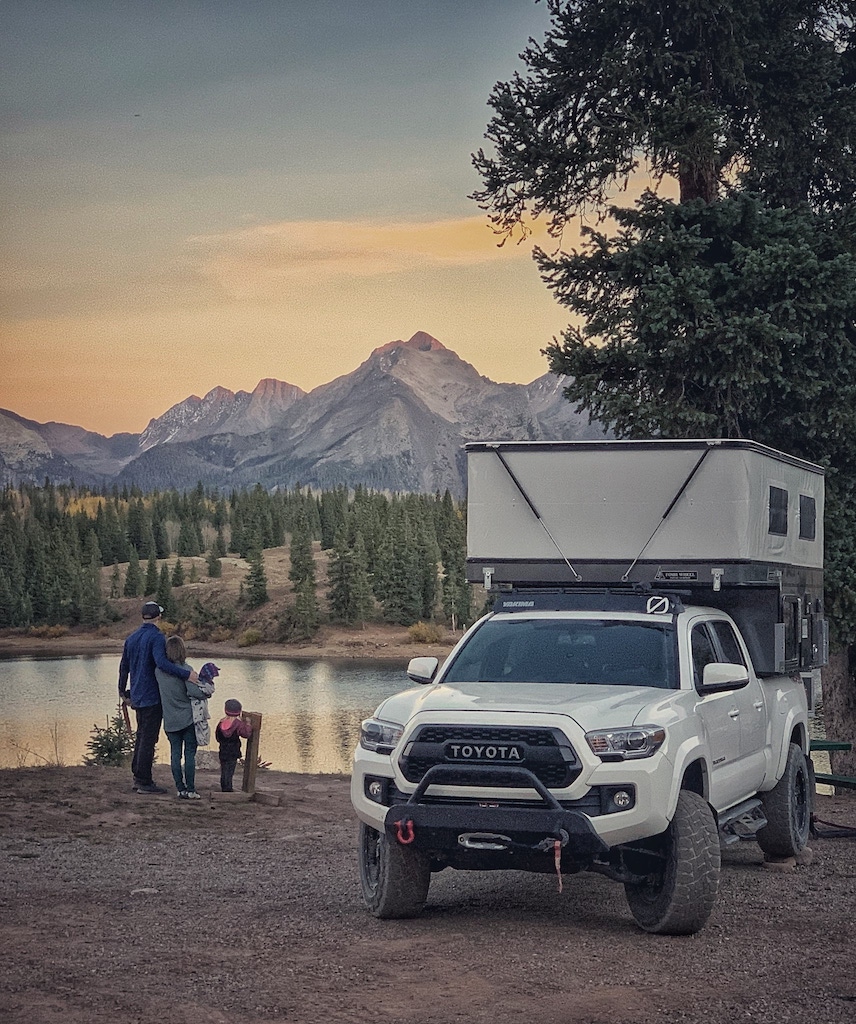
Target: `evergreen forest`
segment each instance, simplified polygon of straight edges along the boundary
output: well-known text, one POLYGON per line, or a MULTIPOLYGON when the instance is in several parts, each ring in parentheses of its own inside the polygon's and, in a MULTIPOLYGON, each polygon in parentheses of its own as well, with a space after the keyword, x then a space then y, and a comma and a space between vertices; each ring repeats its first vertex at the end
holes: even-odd
POLYGON ((224 494, 198 485, 192 490, 143 493, 137 488, 107 491, 47 482, 42 486, 6 487, 0 494, 0 627, 52 630, 56 636, 70 627, 95 628, 120 618, 121 598, 154 599, 164 608, 164 620, 190 637, 218 640, 232 638, 251 612, 269 602, 265 552, 288 546, 291 591, 263 635, 246 629, 247 644, 263 639, 284 642, 310 638, 323 622, 359 626, 371 621, 455 628, 471 620, 471 593, 465 577, 466 539, 465 508, 449 495, 390 494, 342 487, 316 494, 302 487, 270 494, 261 487, 224 494), (225 559, 239 559, 244 573, 236 595, 217 586, 225 559), (216 584, 205 588, 188 585, 205 582, 216 584))

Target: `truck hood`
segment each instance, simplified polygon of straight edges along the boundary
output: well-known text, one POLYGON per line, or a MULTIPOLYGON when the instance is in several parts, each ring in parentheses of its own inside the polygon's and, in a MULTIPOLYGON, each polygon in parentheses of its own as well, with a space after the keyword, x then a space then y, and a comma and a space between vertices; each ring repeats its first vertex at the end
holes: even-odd
POLYGON ((389 698, 378 708, 377 715, 386 721, 404 725, 416 715, 424 713, 455 713, 468 712, 490 714, 551 714, 570 717, 583 729, 616 727, 661 720, 663 712, 679 691, 654 689, 646 687, 551 684, 465 683, 452 685, 441 684, 405 691, 389 698))

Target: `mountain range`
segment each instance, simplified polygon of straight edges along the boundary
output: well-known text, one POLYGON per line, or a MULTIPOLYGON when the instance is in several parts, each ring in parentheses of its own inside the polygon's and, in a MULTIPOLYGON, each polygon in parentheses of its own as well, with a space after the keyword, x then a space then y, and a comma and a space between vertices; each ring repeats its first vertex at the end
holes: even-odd
POLYGON ((564 380, 548 373, 527 385, 492 382, 430 335, 420 331, 407 341, 394 341, 377 348, 357 369, 307 393, 295 385, 272 379, 263 379, 251 393, 216 387, 202 398, 192 395, 150 422, 141 434, 121 433, 108 437, 74 426, 52 422, 41 424, 0 409, 0 482, 51 481, 95 485, 137 485, 143 490, 192 487, 198 484, 221 487, 292 487, 300 483, 318 489, 361 484, 377 490, 423 492, 449 489, 458 498, 465 493, 465 464, 462 444, 472 440, 573 440, 605 437, 604 429, 573 408, 563 396, 564 380))

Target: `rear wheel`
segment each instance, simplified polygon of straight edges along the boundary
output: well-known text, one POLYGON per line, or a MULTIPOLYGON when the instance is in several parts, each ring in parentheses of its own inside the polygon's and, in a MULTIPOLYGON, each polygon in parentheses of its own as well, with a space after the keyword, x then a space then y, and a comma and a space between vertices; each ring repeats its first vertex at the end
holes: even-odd
POLYGON ((708 920, 717 897, 720 873, 720 849, 718 832, 713 813, 704 798, 692 791, 681 790, 675 814, 667 830, 646 845, 647 850, 636 850, 624 860, 630 868, 640 874, 645 873, 644 882, 625 882, 625 891, 629 907, 637 923, 648 932, 666 934, 691 934, 700 930, 708 920))
POLYGON ((360 875, 363 897, 367 906, 376 917, 384 919, 413 917, 418 915, 423 909, 430 883, 430 861, 426 855, 410 847, 391 842, 385 834, 361 822, 359 837, 359 857, 360 875))
POLYGON ((794 856, 804 849, 809 839, 813 796, 813 780, 808 761, 799 745, 790 743, 785 769, 782 777, 773 789, 761 795, 768 824, 756 834, 757 841, 764 853, 772 857, 787 857, 794 856))

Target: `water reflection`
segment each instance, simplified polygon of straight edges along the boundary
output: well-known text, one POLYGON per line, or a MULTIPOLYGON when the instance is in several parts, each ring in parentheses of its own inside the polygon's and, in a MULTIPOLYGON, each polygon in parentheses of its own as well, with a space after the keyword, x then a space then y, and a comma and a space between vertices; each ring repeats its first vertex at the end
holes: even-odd
MULTIPOLYGON (((209 707, 214 724, 222 715, 225 699, 238 698, 245 709, 263 714, 260 753, 273 769, 309 773, 348 773, 360 722, 387 696, 409 686, 403 665, 325 661, 297 662, 215 658, 221 672, 209 707)), ((114 655, 52 659, 31 658, 0 661, 0 700, 4 709, 0 729, 0 768, 50 763, 81 764, 94 723, 104 726, 116 711, 118 659, 114 655)), ((163 735, 156 751, 158 763, 168 763, 168 743, 163 735)), ((216 764, 217 745, 211 740, 209 759, 216 764)))

